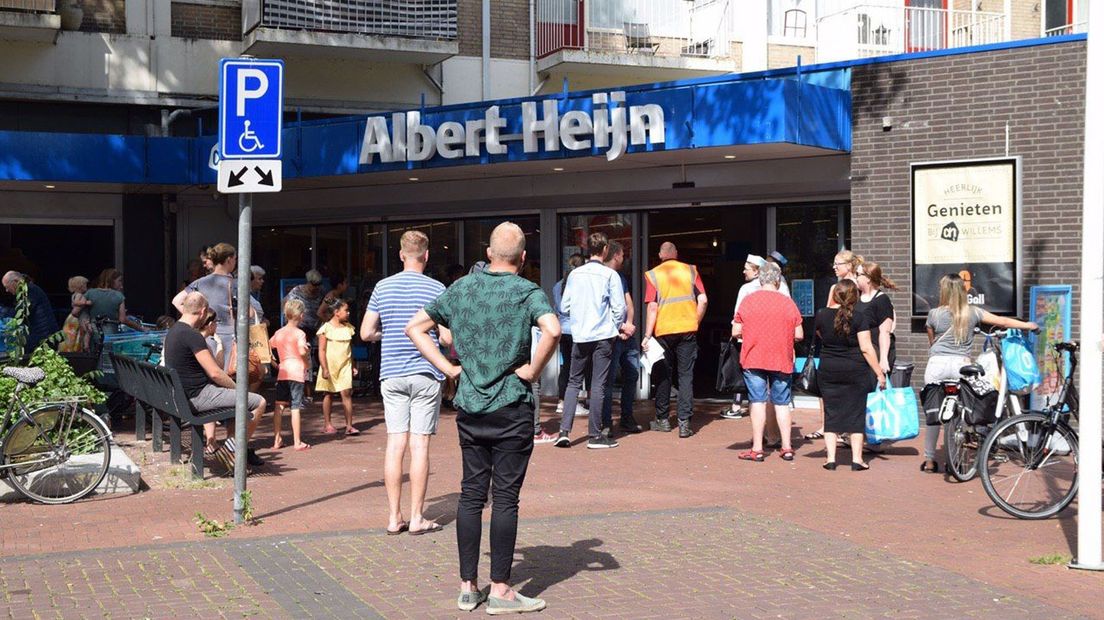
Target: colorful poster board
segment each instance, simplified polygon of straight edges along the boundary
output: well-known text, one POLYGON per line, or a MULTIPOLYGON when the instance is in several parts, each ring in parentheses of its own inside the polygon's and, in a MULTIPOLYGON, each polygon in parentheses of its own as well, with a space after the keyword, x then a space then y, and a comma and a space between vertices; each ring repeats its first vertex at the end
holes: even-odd
POLYGON ((790 282, 790 288, 791 296, 800 311, 802 317, 813 317, 815 313, 814 292, 814 281, 811 279, 798 279, 790 282))
POLYGON ((1068 362, 1065 355, 1059 356, 1053 348, 1054 344, 1069 340, 1071 336, 1072 285, 1059 286, 1033 286, 1030 290, 1030 320, 1038 324, 1041 332, 1035 339, 1035 355, 1042 377, 1042 383, 1032 392, 1030 407, 1034 409, 1041 409, 1047 406, 1058 397, 1062 382, 1068 372, 1068 362))

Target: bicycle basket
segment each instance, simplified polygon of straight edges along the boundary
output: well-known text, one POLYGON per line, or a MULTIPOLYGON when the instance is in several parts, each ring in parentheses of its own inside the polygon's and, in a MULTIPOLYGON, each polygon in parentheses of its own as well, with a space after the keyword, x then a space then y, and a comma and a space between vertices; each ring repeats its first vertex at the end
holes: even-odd
POLYGON ((999 392, 985 379, 978 377, 970 377, 959 380, 961 388, 958 397, 959 404, 962 410, 965 423, 969 425, 982 425, 995 423, 997 419, 996 412, 999 396, 999 392))

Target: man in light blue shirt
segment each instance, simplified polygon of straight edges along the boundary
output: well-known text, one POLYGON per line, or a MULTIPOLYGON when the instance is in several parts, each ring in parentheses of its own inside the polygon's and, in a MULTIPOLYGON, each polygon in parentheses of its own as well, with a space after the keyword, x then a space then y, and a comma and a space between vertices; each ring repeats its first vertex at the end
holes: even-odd
POLYGON ((614 343, 624 322, 626 310, 624 292, 620 276, 603 262, 608 250, 608 239, 605 234, 596 232, 588 237, 589 261, 571 273, 564 288, 560 311, 570 318, 573 342, 569 377, 564 403, 560 434, 555 443, 557 447, 570 447, 571 443, 569 437, 578 403, 578 396, 589 363, 591 369, 588 449, 614 448, 619 444, 601 432, 601 414, 606 393, 605 386, 608 381, 614 343))

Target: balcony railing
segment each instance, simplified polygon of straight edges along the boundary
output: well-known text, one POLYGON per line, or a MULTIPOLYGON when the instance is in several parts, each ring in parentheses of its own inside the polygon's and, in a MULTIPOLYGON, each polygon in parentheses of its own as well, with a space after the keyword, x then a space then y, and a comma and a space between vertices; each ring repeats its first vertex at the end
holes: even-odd
POLYGON ((732 8, 735 3, 728 0, 535 0, 536 54, 539 59, 562 50, 575 50, 619 54, 641 54, 659 57, 690 57, 731 58, 732 8))
POLYGON ((1087 32, 1087 22, 1080 22, 1063 25, 1055 28, 1047 29, 1043 35, 1047 37, 1083 33, 1087 32))
POLYGON ((1003 13, 881 5, 862 5, 822 17, 817 22, 817 61, 823 62, 996 43, 1008 40, 1006 29, 1006 17, 1003 13))
POLYGON ((256 26, 277 29, 359 34, 432 40, 455 40, 457 36, 457 0, 253 0, 251 7, 245 7, 247 13, 256 11, 252 18, 246 20, 247 31, 256 26))

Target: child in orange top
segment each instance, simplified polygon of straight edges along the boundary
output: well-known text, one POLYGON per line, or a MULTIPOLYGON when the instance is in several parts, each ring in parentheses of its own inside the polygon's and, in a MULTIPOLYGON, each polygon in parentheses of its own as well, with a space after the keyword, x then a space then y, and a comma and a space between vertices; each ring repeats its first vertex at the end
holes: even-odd
POLYGON ((300 413, 303 406, 306 371, 310 364, 309 347, 305 334, 299 327, 305 308, 301 301, 293 299, 285 303, 284 312, 287 323, 270 338, 270 346, 276 353, 279 359, 274 416, 274 440, 273 449, 280 449, 283 445, 281 430, 283 409, 290 407, 291 419, 295 451, 309 450, 310 445, 301 441, 301 420, 300 413))

